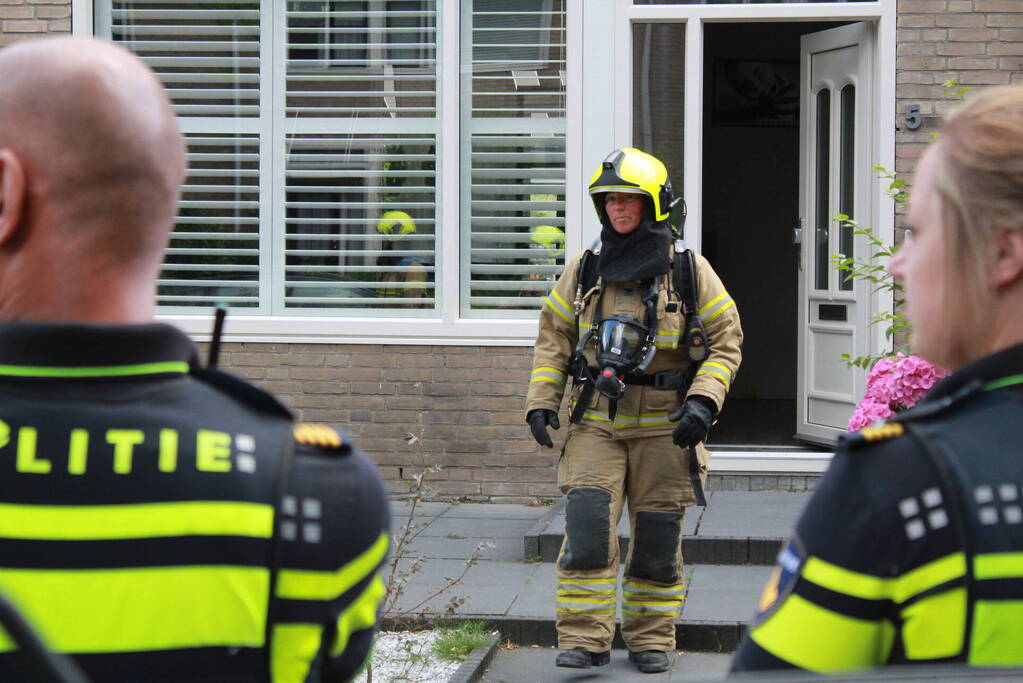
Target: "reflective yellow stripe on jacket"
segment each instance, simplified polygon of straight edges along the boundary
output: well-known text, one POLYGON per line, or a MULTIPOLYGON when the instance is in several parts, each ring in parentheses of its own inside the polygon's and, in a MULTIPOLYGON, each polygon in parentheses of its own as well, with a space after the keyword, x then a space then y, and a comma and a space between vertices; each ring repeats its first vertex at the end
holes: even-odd
POLYGON ((563 385, 568 377, 566 372, 557 368, 544 366, 534 369, 532 373, 530 383, 541 382, 550 382, 563 385))
POLYGON ((556 290, 552 290, 550 294, 546 299, 545 304, 550 310, 564 320, 574 325, 576 324, 575 319, 574 309, 560 296, 556 290))
MULTIPOLYGON (((280 569, 276 591, 277 597, 285 599, 327 601, 337 599, 376 571, 386 556, 389 546, 389 537, 382 533, 377 541, 353 560, 337 570, 331 572, 293 569, 280 569)), ((298 683, 306 680, 310 665, 318 653, 323 631, 323 624, 284 623, 275 625, 273 634, 272 663, 274 683, 298 683)), ((382 580, 378 574, 372 578, 366 588, 342 610, 336 622, 335 641, 329 646, 333 657, 343 652, 352 633, 374 627, 378 609, 386 591, 382 580)))
POLYGON ((727 310, 735 305, 733 300, 727 292, 722 292, 699 309, 699 315, 704 323, 710 322, 727 310))

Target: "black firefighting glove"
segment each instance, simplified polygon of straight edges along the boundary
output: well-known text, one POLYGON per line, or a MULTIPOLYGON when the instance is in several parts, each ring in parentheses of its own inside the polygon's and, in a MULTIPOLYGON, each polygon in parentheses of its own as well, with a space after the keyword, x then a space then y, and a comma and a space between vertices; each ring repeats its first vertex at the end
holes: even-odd
POLYGON ((556 412, 548 409, 535 409, 528 412, 526 419, 530 427, 533 437, 539 445, 553 448, 553 442, 547 430, 547 426, 549 425, 556 430, 560 429, 560 422, 556 412))
POLYGON ((689 397, 668 417, 669 421, 679 421, 672 434, 672 440, 675 445, 681 448, 689 448, 706 439, 710 428, 713 422, 716 408, 712 400, 703 396, 695 395, 689 397))

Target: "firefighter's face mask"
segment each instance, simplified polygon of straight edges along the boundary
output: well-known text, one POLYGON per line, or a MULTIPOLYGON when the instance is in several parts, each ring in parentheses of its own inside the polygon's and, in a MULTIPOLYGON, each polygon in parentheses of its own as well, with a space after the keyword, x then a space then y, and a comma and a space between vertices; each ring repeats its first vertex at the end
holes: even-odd
MULTIPOLYGON (((630 316, 616 315, 601 320, 595 333, 591 332, 595 338, 597 366, 602 369, 594 382, 595 388, 603 395, 611 400, 620 400, 624 392, 625 386, 624 379, 627 374, 642 372, 648 366, 656 351, 653 333, 638 320, 630 316)), ((584 345, 587 340, 585 336, 580 345, 584 345)))

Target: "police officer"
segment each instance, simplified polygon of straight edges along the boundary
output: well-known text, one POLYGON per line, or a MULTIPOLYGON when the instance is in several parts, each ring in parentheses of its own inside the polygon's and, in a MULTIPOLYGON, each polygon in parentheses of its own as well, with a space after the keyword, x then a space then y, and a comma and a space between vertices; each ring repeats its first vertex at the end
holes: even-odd
MULTIPOLYGON (((414 303, 407 303, 406 307, 422 307, 421 303, 415 302, 431 295, 429 284, 428 260, 419 255, 408 255, 404 256, 388 253, 377 258, 377 265, 382 268, 380 275, 381 286, 377 289, 377 296, 384 298, 397 298, 410 299, 414 303)), ((386 251, 390 252, 399 248, 401 242, 416 234, 416 225, 409 213, 398 210, 390 210, 383 213, 376 225, 377 232, 385 238, 384 247, 386 251)))
POLYGON ((808 504, 762 596, 753 630, 733 658, 735 670, 797 667, 823 672, 853 670, 893 663, 960 662, 978 666, 1023 665, 1023 467, 1023 315, 1023 87, 990 88, 954 115, 918 164, 908 219, 912 231, 888 268, 905 286, 914 353, 954 371, 909 412, 842 437, 830 468, 808 504))
POLYGON ((705 258, 694 257, 696 288, 687 312, 677 267, 688 255, 675 248, 673 229, 668 221, 672 195, 666 169, 658 159, 634 148, 613 151, 595 172, 588 188, 602 226, 599 254, 579 254, 568 264, 542 308, 526 405, 527 421, 538 444, 554 446, 546 427, 560 428, 558 412, 567 381, 574 377, 570 403, 571 422, 559 467, 559 486, 567 495, 565 540, 557 562, 558 666, 584 668, 607 663, 614 632, 619 555, 616 530, 624 503, 628 502, 632 544, 625 565, 622 634, 638 670, 654 674, 670 667, 667 652, 675 648, 675 625, 683 594, 681 534, 684 509, 696 501, 690 463, 700 486, 706 474, 707 453, 702 444, 722 404, 740 362, 742 333, 736 306, 705 258), (695 372, 682 332, 698 316, 702 318, 710 353, 695 372))
MULTIPOLYGON (((0 590, 54 650, 70 654, 92 681, 267 681, 348 680, 366 662, 384 589, 379 570, 388 549, 388 507, 382 484, 371 463, 343 435, 325 426, 293 425, 291 414, 270 395, 200 362, 193 343, 174 327, 153 322, 155 282, 174 217, 186 156, 167 96, 150 70, 124 49, 92 39, 56 38, 20 43, 0 53, 0 398, 0 590)), ((42 680, 35 662, 4 635, 0 640, 0 681, 42 680)))

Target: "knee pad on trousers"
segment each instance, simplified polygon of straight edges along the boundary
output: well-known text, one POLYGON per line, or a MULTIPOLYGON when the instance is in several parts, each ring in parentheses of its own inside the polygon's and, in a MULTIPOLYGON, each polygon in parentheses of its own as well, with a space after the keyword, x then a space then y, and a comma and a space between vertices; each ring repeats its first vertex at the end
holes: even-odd
POLYGON ((574 488, 567 493, 566 522, 565 534, 566 538, 565 550, 558 565, 564 570, 590 570, 606 568, 609 564, 610 510, 611 496, 609 492, 595 488, 574 488))
POLYGON ((676 555, 680 537, 680 517, 679 513, 640 511, 636 513, 631 561, 626 573, 629 577, 671 584, 679 583, 679 568, 676 563, 676 555))

